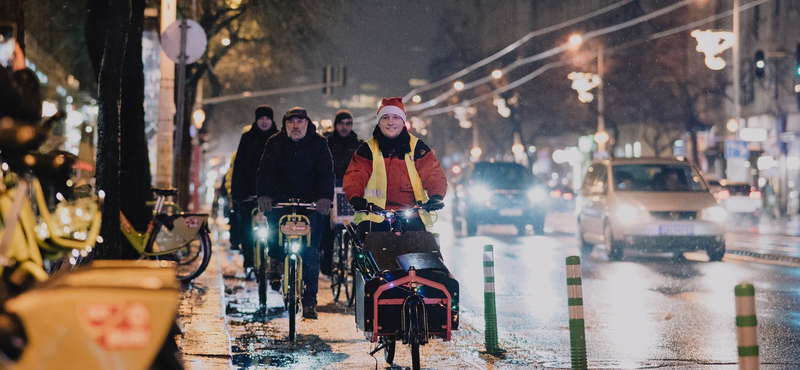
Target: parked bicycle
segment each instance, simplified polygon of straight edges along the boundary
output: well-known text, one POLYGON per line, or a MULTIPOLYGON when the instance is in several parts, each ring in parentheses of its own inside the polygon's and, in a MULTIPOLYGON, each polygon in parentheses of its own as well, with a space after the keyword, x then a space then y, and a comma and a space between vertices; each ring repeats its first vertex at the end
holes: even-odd
POLYGON ((177 195, 177 189, 152 189, 157 197, 152 211, 153 216, 145 232, 137 231, 120 210, 120 228, 123 234, 143 258, 173 261, 177 263, 176 271, 178 279, 184 282, 190 281, 201 274, 206 268, 210 260, 212 248, 207 221, 209 214, 181 212, 177 206, 167 202, 167 197, 177 195))

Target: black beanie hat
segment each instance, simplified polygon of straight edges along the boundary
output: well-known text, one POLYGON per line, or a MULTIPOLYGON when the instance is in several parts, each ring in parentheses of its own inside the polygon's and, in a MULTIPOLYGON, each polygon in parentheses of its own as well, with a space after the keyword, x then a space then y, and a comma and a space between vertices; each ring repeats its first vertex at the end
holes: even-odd
POLYGON ((263 117, 267 117, 274 121, 273 114, 273 109, 268 105, 260 105, 255 111, 255 118, 256 122, 259 118, 263 117))
POLYGON ((334 122, 334 126, 337 122, 338 123, 345 119, 353 119, 353 117, 350 111, 348 110, 338 110, 335 116, 334 122))

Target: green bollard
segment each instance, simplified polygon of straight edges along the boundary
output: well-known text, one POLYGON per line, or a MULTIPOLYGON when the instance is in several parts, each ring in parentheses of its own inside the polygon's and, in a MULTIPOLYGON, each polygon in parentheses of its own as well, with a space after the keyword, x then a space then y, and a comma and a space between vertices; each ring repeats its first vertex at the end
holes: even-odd
POLYGON ((736 311, 736 320, 738 343, 739 370, 759 370, 759 348, 757 340, 757 324, 754 294, 754 286, 750 284, 740 284, 735 287, 736 311))
POLYGON ((495 292, 494 266, 493 255, 493 245, 486 245, 484 248, 483 258, 484 274, 484 305, 485 327, 485 351, 481 352, 492 355, 501 355, 506 352, 498 346, 497 322, 495 292))
POLYGON ((571 350, 571 364, 573 370, 587 370, 587 362, 585 336, 585 328, 583 307, 580 257, 576 256, 570 256, 566 258, 566 267, 568 291, 569 321, 570 340, 571 350))

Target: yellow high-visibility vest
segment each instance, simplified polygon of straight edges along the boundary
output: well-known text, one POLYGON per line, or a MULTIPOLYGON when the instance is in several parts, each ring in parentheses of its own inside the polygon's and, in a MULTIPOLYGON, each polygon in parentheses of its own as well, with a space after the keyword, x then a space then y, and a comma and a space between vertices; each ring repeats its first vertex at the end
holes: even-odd
MULTIPOLYGON (((386 208, 387 186, 387 177, 384 159, 377 142, 374 138, 370 138, 366 142, 372 152, 373 170, 365 190, 364 196, 367 201, 376 205, 382 208, 386 208)), ((415 199, 424 203, 428 201, 428 197, 423 189, 421 180, 415 166, 413 155, 418 139, 413 135, 409 134, 411 151, 405 154, 405 160, 415 199)), ((383 222, 386 218, 373 214, 369 214, 365 212, 357 212, 353 219, 356 224, 366 220, 374 222, 383 222)), ((420 216, 423 223, 426 227, 432 226, 433 222, 430 214, 425 211, 420 211, 420 216)))

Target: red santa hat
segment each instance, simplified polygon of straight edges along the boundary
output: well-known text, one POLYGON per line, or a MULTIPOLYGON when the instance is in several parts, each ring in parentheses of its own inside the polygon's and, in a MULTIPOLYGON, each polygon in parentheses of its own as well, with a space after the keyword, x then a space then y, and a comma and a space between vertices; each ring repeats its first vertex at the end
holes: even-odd
POLYGON ((379 120, 383 115, 388 114, 396 114, 402 117, 403 121, 406 122, 406 114, 403 102, 401 97, 394 97, 390 98, 383 98, 380 105, 377 115, 379 120))

